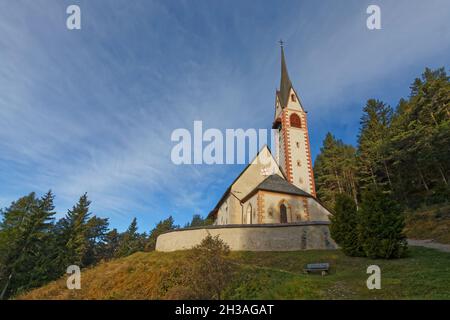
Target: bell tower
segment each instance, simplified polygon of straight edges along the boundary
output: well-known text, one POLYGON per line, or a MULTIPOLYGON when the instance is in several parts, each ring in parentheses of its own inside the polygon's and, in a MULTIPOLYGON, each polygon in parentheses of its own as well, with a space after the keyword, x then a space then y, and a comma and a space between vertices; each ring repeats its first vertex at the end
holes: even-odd
POLYGON ((299 97, 293 87, 287 71, 283 42, 280 40, 281 50, 281 78, 279 90, 276 91, 275 108, 275 115, 272 128, 278 130, 278 138, 277 149, 279 164, 288 181, 303 190, 309 193, 315 197, 316 195, 308 132, 307 123, 307 114, 303 107, 299 97))

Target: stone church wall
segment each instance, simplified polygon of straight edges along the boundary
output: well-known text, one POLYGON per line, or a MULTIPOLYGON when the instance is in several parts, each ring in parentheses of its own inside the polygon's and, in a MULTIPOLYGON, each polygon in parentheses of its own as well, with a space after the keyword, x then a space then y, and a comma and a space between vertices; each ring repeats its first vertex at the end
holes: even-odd
POLYGON ((156 251, 166 251, 164 252, 189 249, 198 244, 209 234, 213 236, 219 235, 222 240, 228 244, 233 251, 289 251, 315 249, 335 249, 336 245, 329 235, 329 222, 303 222, 301 223, 288 224, 258 225, 238 225, 212 226, 196 228, 191 228, 172 231, 161 235, 157 238, 156 251))

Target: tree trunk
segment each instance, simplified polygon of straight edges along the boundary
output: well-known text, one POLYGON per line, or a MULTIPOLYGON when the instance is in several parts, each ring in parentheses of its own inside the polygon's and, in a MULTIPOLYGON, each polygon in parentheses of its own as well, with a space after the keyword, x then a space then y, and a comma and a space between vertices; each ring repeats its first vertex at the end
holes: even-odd
POLYGON ((417 164, 416 164, 420 177, 424 186, 427 192, 428 190, 429 192, 429 188, 422 173, 422 172, 417 164))
POLYGON ((383 160, 383 163, 385 170, 388 180, 389 185, 392 192, 392 185, 390 177, 389 171, 387 167, 386 162, 387 161, 383 160))
POLYGON ((376 188, 377 190, 378 188, 378 187, 375 176, 373 170, 372 166, 369 166, 370 171, 372 179, 373 182, 376 188))
POLYGON ((438 166, 438 168, 444 183, 446 184, 444 185, 448 185, 448 183, 444 173, 442 169, 442 167, 439 163, 438 166))
POLYGON ((339 191, 340 195, 342 193, 342 189, 338 175, 336 170, 334 170, 335 175, 338 186, 339 191))
POLYGON ((355 183, 354 178, 352 172, 350 175, 350 181, 353 197, 356 207, 357 210, 359 210, 359 206, 357 198, 357 192, 355 183))
POLYGON ((5 295, 11 279, 12 277, 12 273, 11 273, 8 278, 4 287, 0 295, 0 300, 3 300, 5 295))

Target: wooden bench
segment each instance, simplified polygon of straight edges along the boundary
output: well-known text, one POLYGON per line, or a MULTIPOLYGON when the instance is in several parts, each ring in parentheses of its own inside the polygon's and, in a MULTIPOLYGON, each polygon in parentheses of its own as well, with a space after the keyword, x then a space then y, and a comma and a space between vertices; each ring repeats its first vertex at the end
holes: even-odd
POLYGON ((323 276, 327 274, 328 274, 330 266, 329 263, 313 263, 311 264, 307 264, 304 269, 305 274, 306 273, 315 272, 321 272, 322 277, 323 276))

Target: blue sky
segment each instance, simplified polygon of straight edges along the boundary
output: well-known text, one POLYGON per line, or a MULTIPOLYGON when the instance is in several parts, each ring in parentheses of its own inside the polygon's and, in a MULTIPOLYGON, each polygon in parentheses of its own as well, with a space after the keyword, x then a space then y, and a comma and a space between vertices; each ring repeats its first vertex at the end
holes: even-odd
POLYGON ((195 212, 206 216, 229 184, 242 169, 243 165, 194 165, 176 166, 170 161, 171 133, 176 128, 192 128, 194 120, 202 120, 205 128, 269 128, 273 117, 274 91, 279 84, 280 54, 277 42, 281 37, 286 43, 286 56, 291 79, 308 111, 310 135, 313 157, 317 155, 326 132, 330 131, 348 143, 355 143, 362 107, 368 98, 379 98, 394 106, 400 98, 408 96, 410 83, 427 67, 450 66, 450 2, 446 0, 360 1, 236 1, 194 1, 32 0, 0 0, 0 207, 6 207, 15 199, 32 191, 42 194, 50 188, 55 192, 58 215, 62 216, 85 191, 92 200, 92 212, 102 217, 109 217, 111 226, 124 230, 133 217, 137 217, 141 231, 149 231, 157 221, 172 215, 178 224, 184 224, 195 212), (66 7, 71 4, 80 5, 82 15, 82 30, 70 31, 66 28, 66 7), (381 6, 382 30, 369 31, 366 27, 366 8, 370 3, 381 6))

